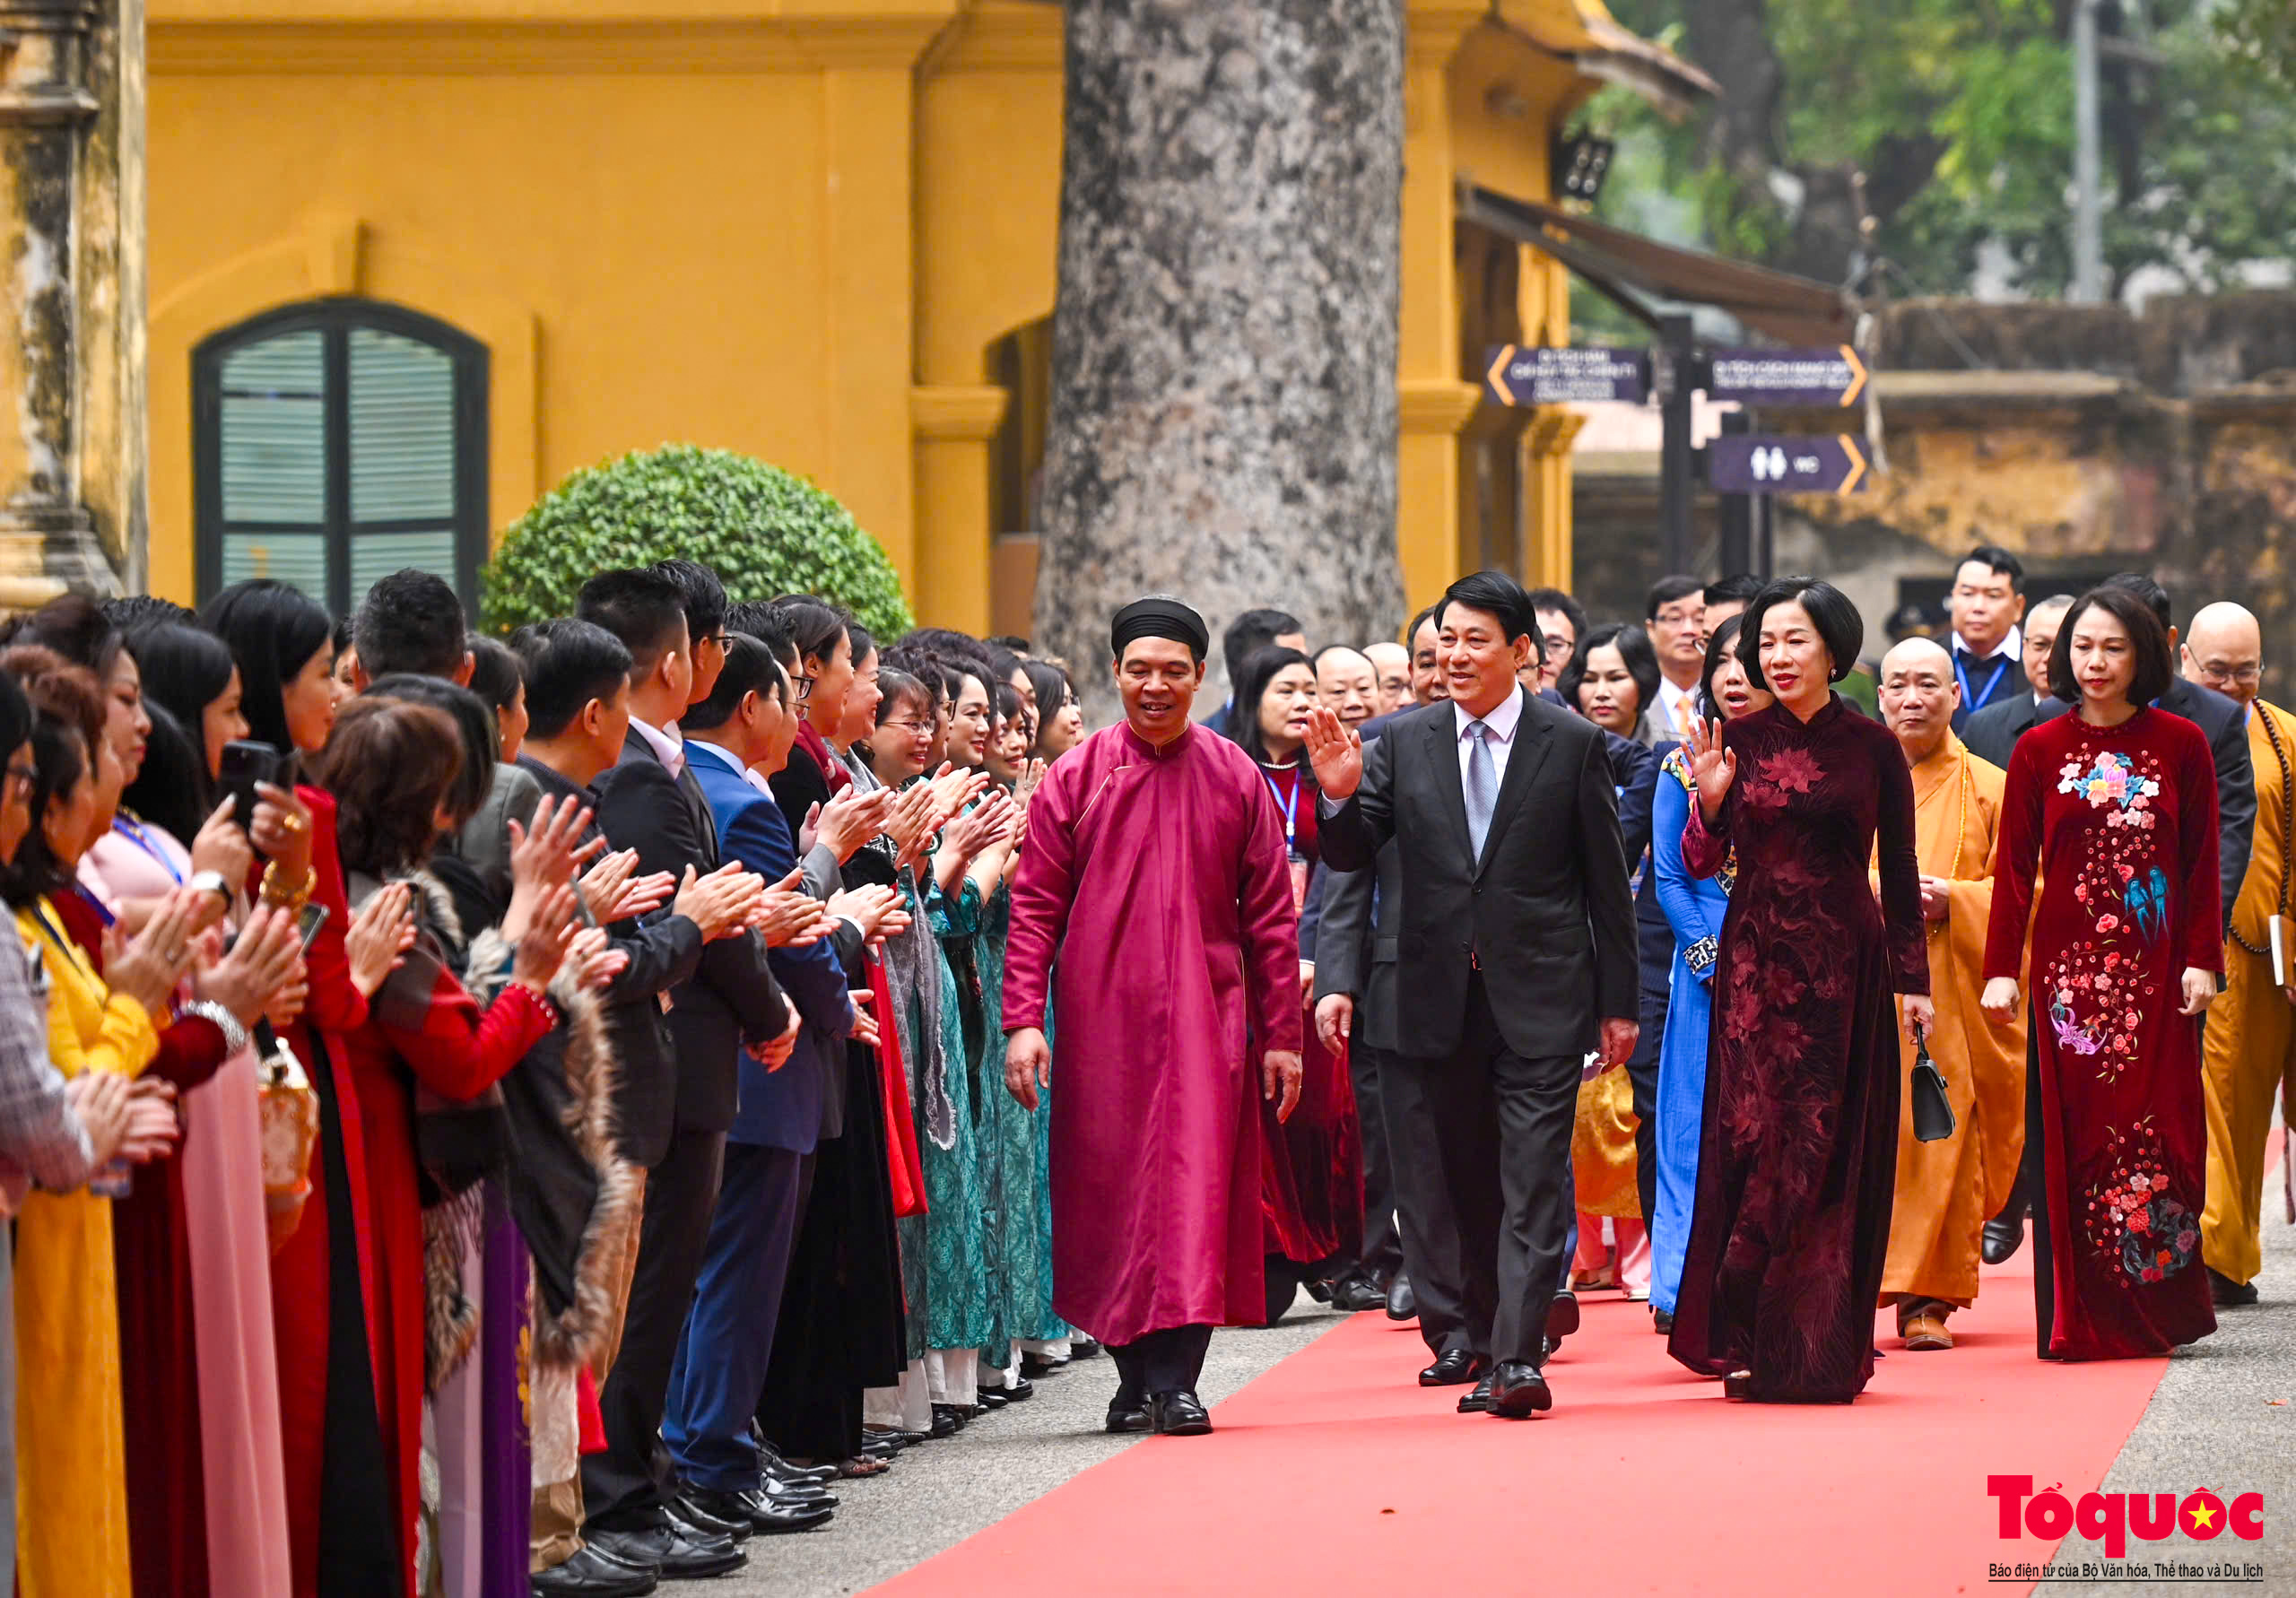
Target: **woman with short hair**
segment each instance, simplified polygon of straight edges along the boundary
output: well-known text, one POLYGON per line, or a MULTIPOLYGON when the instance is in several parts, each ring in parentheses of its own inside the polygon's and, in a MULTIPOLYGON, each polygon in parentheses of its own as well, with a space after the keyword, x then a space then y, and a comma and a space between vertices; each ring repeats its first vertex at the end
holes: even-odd
POLYGON ((1799 577, 1770 582, 1745 613, 1737 649, 1750 683, 1776 696, 1773 705, 1733 722, 1693 725, 1687 745, 1696 795, 1682 839, 1691 873, 1711 878, 1735 858, 1736 876, 1721 934, 1695 1204, 1669 1352, 1693 1370, 1724 1377, 1729 1397, 1779 1402, 1850 1402, 1872 1377, 1874 1320, 1892 1211, 1900 1088, 1897 1020, 1925 1031, 1932 1020, 1909 773, 1890 731, 1850 709, 1830 687, 1856 665, 1864 629, 1854 605, 1829 583, 1799 577), (1867 879, 1879 836, 1880 901, 1867 879))
POLYGON ((2006 772, 1981 1000, 1989 1019, 2005 1025, 2026 1000, 2019 966, 2029 969, 2032 1036, 2039 1065, 2046 1177, 2036 1191, 2036 1308, 2047 1359, 2083 1359, 2153 1356, 2209 1334, 2216 1324, 2199 1243, 2207 1141, 2198 1026, 2222 968, 2216 778, 2209 744, 2196 725, 2153 705, 2173 674, 2169 637, 2148 604, 2109 584, 2088 592, 2065 615, 2050 662, 2050 690, 2074 710, 2037 725, 2018 741, 2006 772))

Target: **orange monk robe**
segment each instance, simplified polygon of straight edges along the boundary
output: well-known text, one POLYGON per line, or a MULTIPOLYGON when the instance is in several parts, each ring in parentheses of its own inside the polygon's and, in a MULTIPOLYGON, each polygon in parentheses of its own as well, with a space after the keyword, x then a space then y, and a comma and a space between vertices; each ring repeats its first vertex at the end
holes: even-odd
POLYGON ((1894 1205, 1880 1302, 1905 1293, 1966 1307, 1977 1295, 1982 1225, 2007 1202, 2023 1149, 2025 1021, 1996 1029, 1979 1008, 1982 962, 1992 896, 1992 863, 2005 781, 2003 770, 1972 755, 1950 731, 1936 753, 1909 769, 1916 797, 1917 850, 1921 873, 1950 882, 1950 908, 1945 919, 1927 923, 1930 990, 1937 1016, 1929 1052, 1943 1075, 1957 1122, 1953 1136, 1930 1143, 1916 1139, 1909 1097, 1915 1046, 1901 1039, 1901 1103, 1894 1205))
POLYGON ((2296 763, 2296 716, 2258 699, 2248 721, 2257 797, 2257 816, 2248 865, 2234 908, 2226 950, 2226 986, 2208 1009, 2203 1034, 2203 1066, 2208 1140, 2206 1195, 2201 1227, 2203 1258, 2207 1265, 2237 1282, 2249 1282, 2259 1273, 2262 1193, 2275 1091, 2296 1095, 2296 1009, 2273 978, 2268 922, 2289 903, 2290 801, 2283 757, 2296 763))

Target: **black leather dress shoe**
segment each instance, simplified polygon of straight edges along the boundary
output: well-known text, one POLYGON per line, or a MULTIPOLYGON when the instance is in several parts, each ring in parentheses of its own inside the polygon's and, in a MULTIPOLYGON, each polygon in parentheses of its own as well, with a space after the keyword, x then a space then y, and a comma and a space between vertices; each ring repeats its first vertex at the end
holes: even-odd
POLYGON ((981 1387, 977 1394, 977 1408, 984 1411, 992 1411, 1003 1409, 1011 1402, 1008 1396, 1001 1388, 981 1387))
POLYGON ((1982 1229, 1981 1256, 1986 1264, 2001 1264, 2014 1255, 2024 1239, 2025 1229, 2022 1216, 2014 1219, 1997 1217, 1986 1221, 1982 1229))
POLYGON ((1383 1307, 1387 1297, 1376 1285, 1361 1277, 1352 1277, 1338 1284, 1332 1293, 1331 1301, 1333 1307, 1350 1314, 1383 1307))
POLYGON ((1563 1339, 1578 1329, 1580 1324, 1580 1312, 1578 1300, 1570 1292, 1557 1292, 1551 1303, 1544 1324, 1544 1334, 1551 1342, 1559 1344, 1563 1339))
POLYGON ((671 1496, 665 1505, 665 1510, 673 1525, 699 1539, 721 1538, 738 1543, 746 1540, 754 1533, 744 1515, 727 1520, 695 1506, 682 1487, 679 1492, 671 1496))
POLYGON ((1489 1412, 1500 1418, 1522 1419, 1552 1407, 1552 1394, 1540 1371, 1526 1363, 1512 1361, 1500 1363, 1493 1370, 1489 1391, 1489 1412))
POLYGON ((794 1464, 771 1448, 761 1448, 760 1453, 760 1468, 764 1475, 778 1481, 800 1484, 825 1484, 838 1478, 837 1466, 826 1464, 802 1466, 794 1464))
POLYGON ((1110 1404, 1107 1412, 1105 1429, 1111 1433, 1128 1433, 1145 1432, 1151 1429, 1152 1418, 1146 1400, 1135 1400, 1120 1394, 1110 1404))
POLYGON ((969 1411, 949 1403, 934 1403, 930 1406, 932 1416, 932 1436, 935 1437, 948 1437, 961 1429, 970 1418, 969 1411))
POLYGON ((1488 1411, 1491 1406, 1493 1379, 1493 1372, 1485 1367, 1475 1385, 1469 1394, 1461 1397, 1457 1403, 1457 1411, 1463 1413, 1488 1411))
POLYGON ((1406 1321, 1416 1317, 1417 1312, 1415 1295, 1407 1277, 1398 1273, 1389 1284, 1386 1298, 1386 1312, 1389 1320, 1406 1321))
POLYGON ((1434 1362, 1419 1373, 1418 1381, 1422 1387, 1468 1384, 1475 1380, 1483 1373, 1483 1368, 1469 1350, 1453 1349, 1439 1355, 1434 1362))
POLYGON ((1023 1378, 1039 1378, 1049 1375, 1064 1368, 1070 1361, 1065 1359, 1057 1359, 1031 1352, 1023 1352, 1020 1361, 1020 1370, 1023 1378))
POLYGON ((1196 1436, 1208 1434, 1213 1429, 1208 1412, 1194 1392, 1185 1390, 1173 1393, 1151 1395, 1150 1412, 1153 1432, 1161 1436, 1196 1436))
POLYGON ((1002 1390, 1009 1403, 1023 1403, 1034 1397, 1036 1389, 1032 1382, 1024 1375, 1009 1381, 1002 1390))
POLYGON ((808 1530, 833 1518, 833 1506, 778 1499, 760 1488, 732 1492, 689 1486, 683 1496, 692 1509, 719 1521, 742 1521, 754 1533, 778 1533, 808 1530))
POLYGON ((693 1579, 723 1575, 747 1564, 747 1555, 729 1539, 704 1537, 673 1524, 641 1531, 597 1533, 587 1538, 610 1557, 640 1570, 649 1570, 664 1580, 693 1579))
POLYGON ((1652 1313, 1654 1331, 1662 1335, 1670 1333, 1674 1324, 1674 1316, 1672 1312, 1655 1308, 1652 1313))
POLYGON ((2237 1282, 2212 1267, 2206 1267, 2213 1305, 2217 1307, 2237 1307, 2256 1306, 2259 1301, 2259 1289, 2252 1282, 2237 1282))
POLYGON ((1087 1359, 1099 1357, 1104 1352, 1103 1346, 1099 1341, 1088 1336, 1077 1335, 1071 1340, 1071 1359, 1087 1359))
POLYGON ((839 1504, 838 1497, 824 1485, 810 1481, 787 1482, 767 1476, 761 1478, 760 1489, 768 1499, 781 1504, 833 1508, 839 1504))
POLYGON ((535 1598, 641 1598, 656 1590, 659 1578, 649 1571, 634 1568, 607 1557, 596 1548, 586 1545, 570 1559, 529 1577, 535 1598))

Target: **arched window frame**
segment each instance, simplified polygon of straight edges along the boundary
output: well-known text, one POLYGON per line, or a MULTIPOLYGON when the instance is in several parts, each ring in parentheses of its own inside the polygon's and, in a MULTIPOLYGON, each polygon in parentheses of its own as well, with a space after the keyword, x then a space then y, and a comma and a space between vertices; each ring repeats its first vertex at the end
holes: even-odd
MULTIPOLYGON (((324 521, 328 559, 327 609, 339 616, 351 610, 352 540, 349 348, 352 333, 373 328, 440 350, 453 363, 455 587, 468 614, 475 619, 480 570, 489 552, 489 357, 485 344, 449 324, 400 305, 357 297, 331 297, 279 307, 208 336, 192 351, 195 584, 200 604, 223 586, 223 539, 229 532, 260 531, 261 526, 227 524, 222 515, 222 376, 226 358, 241 348, 289 334, 315 330, 322 335, 326 488, 324 521)), ((398 523, 359 523, 354 531, 371 534, 399 530, 398 523)))

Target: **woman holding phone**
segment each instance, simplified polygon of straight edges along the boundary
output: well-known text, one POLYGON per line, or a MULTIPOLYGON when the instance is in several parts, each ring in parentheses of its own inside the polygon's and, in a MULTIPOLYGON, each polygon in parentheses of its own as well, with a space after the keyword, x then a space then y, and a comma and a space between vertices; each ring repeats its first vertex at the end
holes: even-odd
MULTIPOLYGON (((387 973, 405 923, 378 925, 370 918, 351 937, 332 796, 315 785, 262 783, 247 829, 264 860, 258 899, 299 916, 314 905, 323 916, 305 952, 309 994, 303 1013, 280 1035, 302 1064, 320 1101, 320 1131, 301 1222, 271 1255, 274 1333, 278 1353, 283 1458, 294 1598, 399 1598, 413 1550, 399 1547, 399 1516, 374 1513, 397 1498, 378 1423, 374 1372, 376 1298, 366 1284, 372 1232, 363 1156, 363 1123, 343 1038, 367 1022, 369 996, 387 973)), ((301 591, 273 579, 254 579, 227 587, 203 608, 199 620, 231 650, 242 687, 241 711, 255 742, 270 746, 291 780, 298 758, 322 751, 332 731, 336 703, 333 621, 301 591)))

